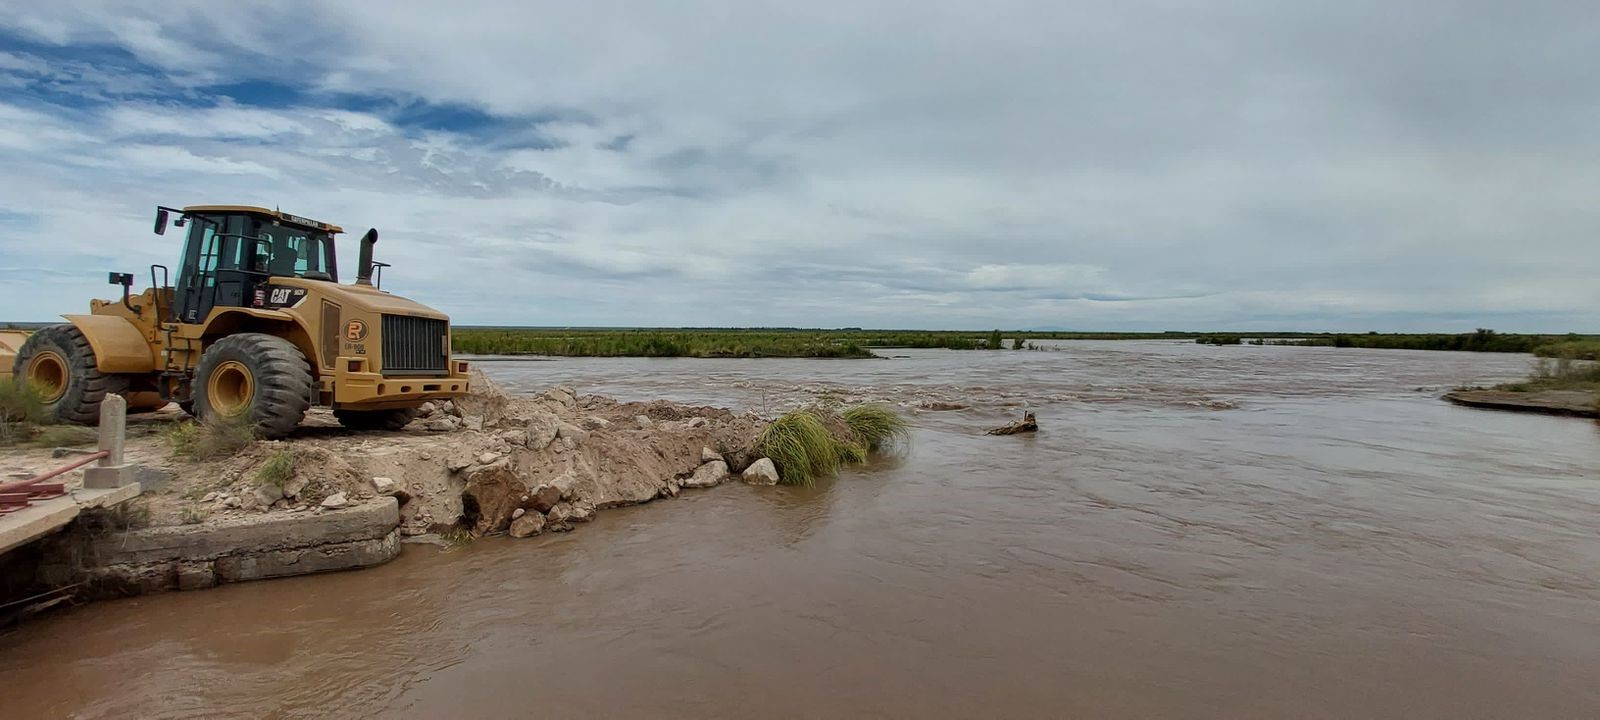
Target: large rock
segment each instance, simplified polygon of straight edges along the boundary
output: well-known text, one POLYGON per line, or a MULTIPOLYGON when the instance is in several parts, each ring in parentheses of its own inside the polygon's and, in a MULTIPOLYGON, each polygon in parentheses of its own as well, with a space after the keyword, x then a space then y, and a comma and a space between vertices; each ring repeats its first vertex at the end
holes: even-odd
POLYGON ((714 487, 725 481, 729 476, 730 472, 728 466, 724 461, 718 459, 706 463, 697 468, 693 475, 681 482, 682 487, 689 488, 705 488, 714 487))
POLYGON ((528 488, 512 469, 509 461, 501 460, 474 470, 469 474, 462 495, 464 507, 463 514, 473 521, 472 532, 479 536, 506 530, 512 521, 512 514, 520 505, 520 498, 528 493, 528 488))
POLYGON ((545 516, 545 529, 552 532, 566 531, 571 529, 569 521, 573 516, 573 507, 569 504, 564 502, 556 504, 545 516))
POLYGON ((509 532, 510 536, 516 538, 524 538, 540 534, 546 525, 546 520, 544 516, 538 513, 525 513, 510 523, 509 532))
POLYGON ((720 460, 724 458, 718 453, 709 447, 702 447, 701 454, 701 463, 707 463, 720 460))
POLYGON ((542 485, 531 494, 530 504, 533 509, 540 513, 547 513, 561 500, 562 492, 560 488, 554 485, 542 485))
POLYGON ((750 449, 740 449, 724 454, 723 459, 728 462, 731 472, 738 473, 742 473, 752 464, 762 456, 750 449))
POLYGON ((372 477, 371 482, 375 492, 379 495, 394 495, 397 491, 397 486, 394 480, 388 477, 372 477))
POLYGON ((254 495, 258 503, 263 506, 270 506, 274 503, 284 498, 285 494, 283 488, 277 485, 270 483, 265 483, 254 490, 254 495))
POLYGON ((558 437, 565 439, 570 439, 577 443, 581 443, 589 437, 588 431, 568 423, 560 423, 558 426, 558 437))
POLYGON ((525 439, 524 444, 531 450, 537 451, 545 449, 557 438, 559 425, 557 418, 553 415, 542 413, 537 413, 529 419, 525 427, 525 439))
POLYGON ((776 485, 779 480, 779 474, 773 462, 768 458, 760 458, 743 471, 742 476, 745 483, 757 485, 776 485))
POLYGON ((576 393, 572 388, 563 386, 557 386, 544 392, 540 397, 551 401, 565 408, 571 408, 577 406, 576 393))
POLYGON ((350 503, 345 493, 341 492, 337 492, 328 496, 321 501, 321 507, 327 509, 338 509, 347 507, 350 503))

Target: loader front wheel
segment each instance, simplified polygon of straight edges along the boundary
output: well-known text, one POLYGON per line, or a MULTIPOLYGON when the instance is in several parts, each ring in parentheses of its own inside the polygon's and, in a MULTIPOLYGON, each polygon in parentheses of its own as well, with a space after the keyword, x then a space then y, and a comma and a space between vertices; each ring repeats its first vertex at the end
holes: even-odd
POLYGON ((298 426, 309 406, 312 381, 309 365, 303 353, 285 338, 260 333, 242 333, 222 338, 206 349, 196 370, 194 393, 194 410, 200 419, 226 421, 247 418, 261 438, 274 439, 286 436, 298 426))
POLYGON ((334 416, 344 427, 354 430, 383 430, 396 431, 402 429, 416 417, 418 412, 414 407, 382 410, 353 410, 337 409, 333 411, 334 416))
POLYGON ((97 425, 99 418, 99 404, 108 394, 125 392, 127 385, 125 377, 98 371, 95 353, 88 340, 75 325, 63 324, 44 328, 30 336, 19 350, 12 369, 14 377, 33 386, 38 392, 46 415, 58 421, 97 425))

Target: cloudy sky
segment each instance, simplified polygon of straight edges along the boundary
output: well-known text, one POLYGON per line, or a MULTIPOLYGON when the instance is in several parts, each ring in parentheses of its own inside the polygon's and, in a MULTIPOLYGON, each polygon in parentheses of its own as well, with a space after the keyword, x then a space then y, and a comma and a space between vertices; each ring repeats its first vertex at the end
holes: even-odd
POLYGON ((760 2, 601 0, 586 2, 54 2, 0 4, 0 319, 46 320, 110 293, 104 272, 177 263, 174 239, 149 233, 153 206, 222 203, 269 205, 352 228, 340 257, 352 269, 358 232, 378 226, 388 288, 451 312, 458 323, 550 325, 740 325, 980 328, 1600 331, 1600 7, 1591 2, 1316 2, 760 2))

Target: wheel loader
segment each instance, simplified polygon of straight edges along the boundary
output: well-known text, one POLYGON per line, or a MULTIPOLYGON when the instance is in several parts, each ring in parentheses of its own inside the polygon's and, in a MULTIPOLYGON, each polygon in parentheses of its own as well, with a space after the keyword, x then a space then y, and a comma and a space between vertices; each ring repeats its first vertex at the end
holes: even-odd
POLYGON ((183 228, 183 248, 174 283, 168 266, 151 265, 149 289, 133 294, 133 274, 110 272, 110 283, 121 286, 121 300, 91 300, 89 314, 63 316, 70 322, 33 331, 0 333, 0 370, 37 387, 48 413, 61 421, 95 424, 101 399, 113 393, 128 397, 130 410, 147 409, 175 402, 197 418, 249 421, 263 438, 289 435, 312 405, 329 406, 340 423, 352 429, 398 429, 411 420, 423 402, 461 396, 469 391, 468 363, 452 358, 448 315, 380 289, 383 264, 372 259, 378 231, 370 229, 362 238, 354 284, 339 284, 335 242, 341 227, 274 210, 250 206, 210 205, 156 209, 154 233, 165 236, 169 227, 183 228))

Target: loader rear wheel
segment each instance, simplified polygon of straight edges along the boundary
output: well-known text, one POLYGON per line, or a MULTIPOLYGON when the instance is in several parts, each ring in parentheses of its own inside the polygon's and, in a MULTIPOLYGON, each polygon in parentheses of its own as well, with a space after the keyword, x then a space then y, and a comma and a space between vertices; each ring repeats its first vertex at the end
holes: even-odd
POLYGON ((298 426, 310 404, 309 399, 312 383, 309 365, 303 353, 285 338, 259 333, 242 333, 222 338, 206 349, 196 370, 194 386, 194 408, 199 418, 225 420, 248 418, 262 438, 271 439, 285 437, 298 426))
POLYGON ((416 417, 418 412, 414 407, 382 410, 353 410, 337 409, 333 411, 334 416, 344 427, 354 430, 385 430, 394 431, 402 429, 416 417))
POLYGON ((99 405, 107 394, 124 392, 128 384, 125 377, 98 371, 94 352, 86 337, 75 325, 63 324, 44 328, 30 336, 19 350, 12 369, 14 377, 37 388, 46 415, 59 421, 98 425, 99 405))

